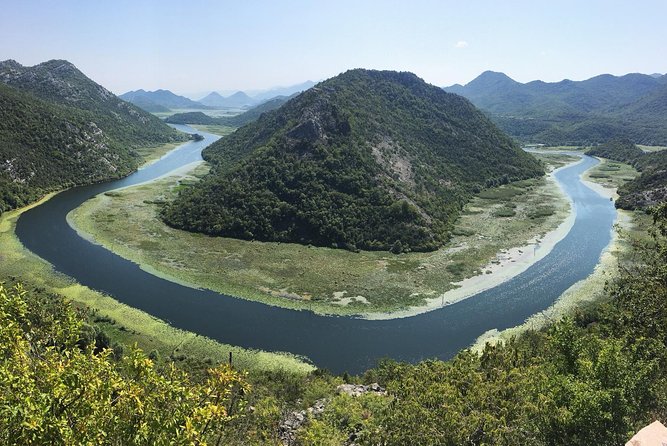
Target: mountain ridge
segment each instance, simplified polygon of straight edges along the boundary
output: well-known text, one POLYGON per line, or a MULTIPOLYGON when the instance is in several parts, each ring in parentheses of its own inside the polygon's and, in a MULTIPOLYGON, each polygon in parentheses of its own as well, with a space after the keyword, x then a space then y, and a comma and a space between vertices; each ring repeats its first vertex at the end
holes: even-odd
POLYGON ((250 97, 245 92, 239 91, 230 95, 225 97, 214 91, 199 100, 199 102, 207 106, 228 108, 249 106, 255 104, 257 101, 250 97))
POLYGON ((658 113, 645 113, 640 120, 630 109, 633 103, 651 100, 667 82, 667 76, 656 77, 638 73, 631 73, 621 76, 603 74, 581 81, 564 80, 557 82, 532 81, 525 83, 516 82, 504 74, 486 71, 464 86, 457 84, 443 89, 465 96, 489 115, 494 122, 511 135, 527 142, 541 142, 549 144, 588 144, 603 143, 610 138, 631 138, 635 143, 652 144, 667 144, 667 117, 658 113))
POLYGON ((484 187, 543 174, 543 169, 535 159, 523 152, 467 100, 428 84, 411 73, 356 69, 322 82, 207 148, 202 155, 214 166, 211 174, 200 183, 184 191, 177 200, 164 208, 162 214, 166 222, 175 227, 237 238, 280 241, 357 249, 434 250, 445 241, 452 221, 474 191, 484 187))
POLYGON ((84 184, 125 176, 138 167, 140 160, 134 149, 186 139, 155 117, 118 98, 106 89, 88 78, 69 62, 61 60, 53 60, 27 68, 14 61, 0 61, 0 212, 28 204, 48 192, 78 184, 84 184))
POLYGON ((126 92, 118 97, 132 103, 150 112, 167 111, 174 109, 185 109, 189 108, 204 109, 209 107, 183 96, 177 95, 169 90, 161 89, 153 91, 147 91, 141 89, 126 92))

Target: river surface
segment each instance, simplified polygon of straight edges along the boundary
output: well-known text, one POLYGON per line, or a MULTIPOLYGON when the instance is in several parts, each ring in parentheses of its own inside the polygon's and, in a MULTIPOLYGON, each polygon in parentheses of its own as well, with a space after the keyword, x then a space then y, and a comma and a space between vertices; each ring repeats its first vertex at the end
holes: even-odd
MULTIPOLYGON (((271 351, 287 351, 308 357, 315 365, 337 372, 359 373, 376 364, 377 360, 386 357, 412 362, 430 358, 448 359, 473 342, 482 334, 492 329, 500 330, 521 324, 530 316, 547 308, 570 286, 591 274, 603 251, 610 242, 616 213, 612 202, 593 191, 580 181, 580 175, 599 161, 585 155, 582 162, 558 171, 555 176, 575 205, 576 219, 571 230, 548 255, 511 280, 459 302, 433 311, 406 318, 374 321, 349 317, 321 316, 308 311, 296 311, 223 295, 210 290, 190 288, 149 274, 133 263, 80 237, 66 222, 67 214, 88 199, 99 193, 152 180, 188 163, 201 160, 201 150, 219 137, 199 131, 206 138, 202 141, 186 143, 156 162, 121 180, 70 189, 58 194, 43 204, 23 213, 17 222, 16 233, 24 246, 53 265, 55 269, 76 279, 79 283, 108 294, 120 301, 164 320, 176 327, 193 332, 233 345, 271 351)), ((173 126, 185 131, 195 132, 187 126, 173 126)))

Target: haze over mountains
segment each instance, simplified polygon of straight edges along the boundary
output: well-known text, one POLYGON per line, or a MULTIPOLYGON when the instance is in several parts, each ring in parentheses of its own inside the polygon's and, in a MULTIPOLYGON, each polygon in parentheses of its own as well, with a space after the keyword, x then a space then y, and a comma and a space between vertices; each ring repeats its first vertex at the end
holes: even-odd
POLYGON ((281 96, 275 97, 249 109, 246 111, 237 115, 231 116, 212 117, 200 111, 180 113, 176 113, 166 118, 164 122, 175 124, 191 124, 216 125, 234 127, 240 127, 248 123, 257 120, 263 113, 280 108, 283 104, 296 95, 296 93, 289 97, 281 96))
POLYGON ((177 95, 168 90, 147 91, 140 89, 141 90, 131 91, 118 96, 124 100, 130 102, 147 111, 152 112, 166 112, 172 109, 186 109, 190 108, 197 109, 208 108, 201 104, 186 97, 177 95))
POLYGON ((203 181, 184 191, 176 201, 164 209, 163 216, 168 223, 179 228, 237 238, 291 242, 356 249, 434 250, 447 239, 450 226, 471 194, 485 187, 541 175, 544 169, 533 157, 525 153, 467 100, 426 83, 414 74, 356 69, 349 71, 319 84, 205 149, 203 157, 215 167, 203 181))
POLYGON ((181 109, 197 109, 201 110, 212 109, 236 109, 256 106, 270 99, 291 95, 306 90, 316 84, 310 80, 306 82, 286 87, 279 87, 257 92, 252 96, 244 92, 239 91, 226 97, 217 92, 212 92, 197 101, 191 99, 184 96, 177 95, 168 90, 146 91, 142 89, 121 94, 120 98, 132 103, 152 113, 181 109))
POLYGON ((525 84, 515 81, 503 73, 486 71, 465 86, 457 85, 446 87, 446 91, 463 95, 483 110, 504 130, 523 141, 551 144, 584 144, 603 143, 611 138, 626 137, 637 143, 652 145, 667 144, 667 115, 664 111, 667 106, 667 75, 628 74, 624 76, 600 75, 584 81, 565 80, 553 83, 534 81, 525 84))
POLYGON ((169 142, 186 140, 183 135, 170 128, 157 118, 131 104, 121 100, 112 93, 88 78, 69 62, 62 60, 53 60, 30 67, 25 67, 12 60, 0 62, 0 212, 24 205, 50 190, 124 176, 137 168, 140 160, 134 149, 169 142))

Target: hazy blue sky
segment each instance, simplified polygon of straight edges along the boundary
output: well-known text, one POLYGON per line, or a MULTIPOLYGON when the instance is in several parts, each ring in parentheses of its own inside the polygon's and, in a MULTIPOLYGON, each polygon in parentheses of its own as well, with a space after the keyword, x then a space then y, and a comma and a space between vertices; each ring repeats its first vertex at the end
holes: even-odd
POLYGON ((468 82, 486 69, 502 71, 519 81, 583 79, 602 73, 667 72, 667 0, 474 1, 414 0, 390 1, 339 0, 327 1, 306 0, 170 1, 134 0, 130 1, 64 0, 52 1, 0 0, 0 60, 11 58, 29 66, 53 58, 69 59, 91 78, 117 93, 140 88, 148 89, 167 88, 180 93, 194 94, 210 90, 251 90, 323 79, 355 67, 412 71, 429 82, 440 86, 468 82))

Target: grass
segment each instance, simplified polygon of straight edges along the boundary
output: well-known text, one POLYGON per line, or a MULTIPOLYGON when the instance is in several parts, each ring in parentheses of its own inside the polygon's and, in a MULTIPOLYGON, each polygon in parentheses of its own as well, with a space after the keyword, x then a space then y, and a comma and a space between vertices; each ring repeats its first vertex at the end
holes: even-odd
POLYGON ((148 164, 159 159, 166 154, 175 148, 183 144, 185 142, 178 142, 174 143, 167 143, 162 145, 151 147, 146 147, 140 148, 135 150, 139 156, 144 160, 144 164, 148 164))
POLYGON ((222 362, 227 360, 229 352, 233 352, 234 364, 240 368, 250 370, 288 370, 298 373, 306 373, 314 368, 295 355, 271 353, 245 349, 220 343, 199 335, 174 328, 163 321, 153 317, 146 313, 123 304, 110 297, 79 284, 71 278, 54 270, 50 264, 27 250, 20 242, 15 234, 16 221, 22 212, 50 198, 53 193, 39 202, 24 208, 4 213, 0 217, 0 278, 22 282, 27 289, 42 288, 48 292, 61 295, 77 306, 85 306, 96 312, 100 318, 116 321, 107 327, 111 338, 127 344, 136 343, 147 352, 156 349, 162 357, 167 357, 175 352, 182 356, 202 358, 207 358, 214 362, 222 362))
POLYGON ((189 124, 189 126, 201 131, 214 134, 221 136, 225 136, 231 133, 236 130, 236 127, 225 126, 219 125, 209 125, 189 124))
POLYGON ((645 152, 653 152, 665 150, 667 149, 667 146, 654 146, 638 145, 639 148, 645 152))
POLYGON ((534 147, 535 150, 544 151, 560 151, 579 152, 583 152, 588 149, 586 147, 578 146, 568 146, 563 145, 559 146, 550 146, 534 147))
POLYGON ((566 154, 558 153, 532 153, 532 155, 536 157, 545 163, 548 169, 553 170, 564 166, 571 163, 579 161, 580 157, 566 154))
POLYGON ((480 268, 492 261, 499 251, 522 245, 558 226, 568 214, 569 205, 552 179, 544 178, 520 182, 486 191, 467 205, 457 223, 450 242, 437 252, 394 255, 387 252, 354 252, 292 244, 270 243, 213 237, 176 230, 165 225, 158 219, 159 203, 171 200, 183 181, 191 182, 202 173, 200 167, 189 178, 171 177, 117 192, 114 196, 102 195, 89 201, 73 212, 72 220, 80 231, 93 237, 97 242, 152 272, 182 283, 193 284, 231 295, 295 309, 308 309, 325 314, 353 314, 397 311, 412 306, 422 305, 426 300, 453 288, 452 283, 479 273, 480 268), (553 206, 553 212, 532 215, 533 210, 553 206), (510 208, 515 217, 497 217, 510 208), (364 299, 348 299, 359 296, 364 299))
POLYGON ((599 184, 606 188, 612 188, 616 189, 639 175, 639 172, 631 166, 627 164, 600 158, 601 162, 583 174, 583 180, 588 180, 599 184))

